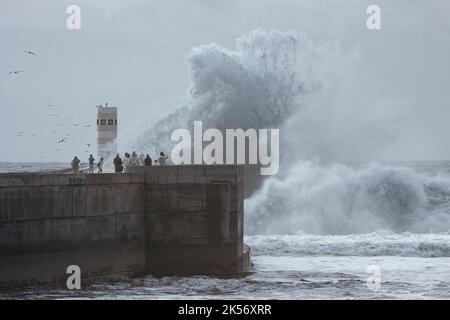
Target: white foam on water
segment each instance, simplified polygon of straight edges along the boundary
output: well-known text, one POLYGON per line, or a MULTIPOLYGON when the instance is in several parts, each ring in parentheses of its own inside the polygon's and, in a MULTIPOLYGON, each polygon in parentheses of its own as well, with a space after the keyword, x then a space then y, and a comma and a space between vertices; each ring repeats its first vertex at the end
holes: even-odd
POLYGON ((250 234, 292 234, 300 231, 315 234, 347 234, 372 232, 383 229, 399 232, 448 232, 450 228, 450 178, 430 177, 417 173, 409 168, 375 164, 362 165, 355 167, 339 164, 325 166, 301 161, 291 168, 286 175, 268 180, 260 191, 245 203, 246 221, 246 231, 250 234))
POLYGON ((245 242, 251 246, 253 255, 288 256, 326 255, 335 256, 393 256, 416 257, 450 257, 450 233, 434 234, 396 233, 384 230, 366 234, 334 235, 318 235, 306 234, 284 235, 263 235, 247 236, 245 242))

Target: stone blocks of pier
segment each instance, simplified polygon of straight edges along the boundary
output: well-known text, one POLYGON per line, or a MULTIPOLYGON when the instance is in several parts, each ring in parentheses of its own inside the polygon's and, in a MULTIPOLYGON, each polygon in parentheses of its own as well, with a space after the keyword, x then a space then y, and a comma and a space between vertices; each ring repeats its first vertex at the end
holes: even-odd
POLYGON ((236 166, 168 166, 164 167, 138 167, 133 173, 119 174, 0 174, 0 287, 63 281, 66 277, 66 267, 74 264, 80 266, 83 279, 103 277, 117 278, 145 273, 160 274, 228 274, 242 272, 246 267, 241 263, 243 251, 243 168, 236 166))

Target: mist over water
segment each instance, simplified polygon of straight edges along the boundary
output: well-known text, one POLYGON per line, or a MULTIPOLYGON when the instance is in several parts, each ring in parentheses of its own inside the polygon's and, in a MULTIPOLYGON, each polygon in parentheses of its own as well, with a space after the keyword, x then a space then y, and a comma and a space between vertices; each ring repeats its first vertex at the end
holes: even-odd
POLYGON ((193 48, 188 57, 188 63, 192 84, 184 104, 176 111, 147 129, 129 144, 129 148, 150 150, 154 155, 163 150, 169 153, 174 144, 168 139, 175 128, 192 129, 194 120, 203 120, 203 128, 280 128, 281 144, 280 150, 281 162, 279 175, 267 179, 262 189, 255 193, 245 204, 246 234, 292 234, 298 232, 317 234, 340 234, 367 233, 382 229, 398 232, 447 232, 450 227, 450 212, 448 202, 450 194, 450 180, 445 177, 432 178, 408 168, 374 163, 356 166, 342 163, 389 158, 402 131, 401 123, 409 98, 375 97, 363 79, 368 75, 359 69, 366 63, 363 51, 357 48, 344 55, 338 43, 315 44, 306 34, 291 32, 255 30, 237 39, 235 51, 213 44, 193 48))

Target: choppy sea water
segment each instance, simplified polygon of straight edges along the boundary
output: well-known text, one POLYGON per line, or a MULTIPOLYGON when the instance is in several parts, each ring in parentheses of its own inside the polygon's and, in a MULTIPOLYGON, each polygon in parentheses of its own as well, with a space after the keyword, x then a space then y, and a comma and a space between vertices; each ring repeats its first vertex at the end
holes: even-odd
POLYGON ((54 170, 58 170, 70 168, 70 162, 65 163, 61 162, 25 162, 21 163, 9 162, 0 162, 0 173, 14 173, 37 172, 46 172, 54 170))
MULTIPOLYGON (((248 274, 235 277, 157 277, 149 276, 118 282, 99 282, 85 286, 78 291, 33 287, 0 293, 1 298, 38 299, 450 299, 450 231, 445 229, 450 220, 450 187, 450 162, 416 162, 395 165, 412 169, 419 174, 431 178, 439 178, 439 188, 430 188, 427 184, 427 209, 429 215, 438 215, 441 228, 437 231, 430 227, 423 228, 421 232, 388 230, 384 229, 366 233, 326 234, 316 234, 299 231, 274 234, 253 234, 245 236, 245 242, 251 246, 253 266, 248 274), (368 283, 370 272, 374 267, 380 272, 375 285, 368 283)), ((39 172, 45 169, 45 164, 35 165, 39 172)), ((419 224, 420 215, 414 218, 414 225, 419 224)), ((401 197, 402 207, 410 208, 403 201, 407 201, 401 197)), ((22 164, 16 164, 16 171, 21 171, 22 164)), ((381 202, 387 198, 379 198, 381 202)))

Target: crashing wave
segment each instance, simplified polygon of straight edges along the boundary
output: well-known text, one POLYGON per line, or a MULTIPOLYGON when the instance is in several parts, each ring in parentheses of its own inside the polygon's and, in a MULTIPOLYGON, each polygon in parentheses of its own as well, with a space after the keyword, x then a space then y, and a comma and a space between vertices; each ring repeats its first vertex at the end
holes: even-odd
POLYGON ((174 144, 170 139, 172 131, 177 128, 191 129, 195 120, 202 120, 204 128, 280 128, 280 146, 281 164, 278 176, 269 178, 262 189, 245 203, 246 232, 250 234, 268 234, 273 233, 290 234, 300 231, 321 234, 341 234, 373 232, 381 228, 398 232, 409 231, 421 232, 447 231, 450 226, 449 194, 450 183, 448 179, 432 180, 411 170, 381 165, 354 166, 317 164, 308 160, 317 158, 323 161, 358 161, 357 156, 370 159, 379 154, 383 146, 395 136, 395 127, 392 122, 397 118, 395 103, 383 101, 366 102, 367 88, 360 87, 357 69, 360 62, 358 51, 343 60, 336 45, 316 45, 302 33, 256 30, 238 39, 235 50, 228 50, 213 44, 195 47, 187 57, 192 85, 187 94, 186 102, 171 114, 148 128, 129 144, 129 149, 158 155, 161 150, 168 152, 174 144))
POLYGON ((357 167, 339 164, 327 166, 317 165, 312 162, 300 162, 283 177, 269 179, 260 191, 245 203, 246 232, 250 234, 292 234, 299 231, 316 234, 343 234, 372 232, 381 229, 386 229, 398 232, 408 231, 421 232, 447 232, 450 228, 450 210, 446 211, 442 204, 447 203, 450 196, 450 181, 438 180, 420 175, 411 169, 375 164, 364 165, 357 167))
POLYGON ((256 30, 237 39, 236 50, 227 50, 215 44, 201 46, 193 49, 188 56, 188 63, 192 85, 188 93, 186 103, 171 114, 150 127, 130 143, 130 149, 145 150, 157 154, 162 150, 170 150, 174 144, 170 141, 171 132, 177 128, 191 129, 195 120, 202 121, 204 128, 216 128, 220 129, 231 128, 278 128, 304 105, 310 96, 319 91, 322 85, 323 73, 328 71, 325 67, 333 55, 333 50, 328 46, 317 46, 303 34, 292 32, 288 33, 277 31, 266 32, 262 30, 256 30))

